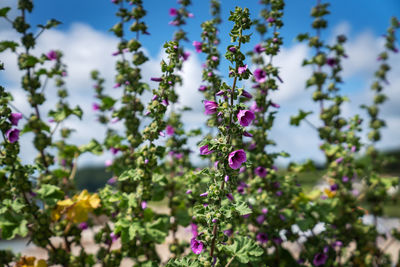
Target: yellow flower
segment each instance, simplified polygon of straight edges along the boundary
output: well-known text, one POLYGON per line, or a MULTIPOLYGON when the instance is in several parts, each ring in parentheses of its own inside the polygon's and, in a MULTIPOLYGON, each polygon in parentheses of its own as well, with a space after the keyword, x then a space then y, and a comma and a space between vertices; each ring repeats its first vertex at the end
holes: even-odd
POLYGON ((16 267, 46 267, 48 266, 45 260, 42 259, 40 260, 35 264, 36 257, 29 257, 23 256, 23 258, 22 256, 18 262, 16 262, 16 267))
POLYGON ((324 191, 326 195, 330 198, 332 198, 336 195, 336 191, 331 191, 330 189, 326 188, 325 187, 324 191))
POLYGON ((79 223, 87 221, 89 212, 91 212, 100 206, 100 198, 96 193, 91 195, 87 190, 83 190, 79 195, 75 195, 72 199, 68 199, 62 200, 57 202, 57 207, 52 213, 52 219, 55 221, 59 220, 63 214, 66 214, 66 218, 70 221, 75 223, 79 223))

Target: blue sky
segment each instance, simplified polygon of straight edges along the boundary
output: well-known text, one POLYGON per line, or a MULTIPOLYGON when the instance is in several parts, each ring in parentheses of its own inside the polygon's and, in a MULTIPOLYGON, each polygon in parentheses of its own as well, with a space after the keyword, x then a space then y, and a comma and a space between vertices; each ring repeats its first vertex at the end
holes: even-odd
MULTIPOLYGON (((116 49, 118 40, 108 30, 118 21, 114 14, 118 8, 108 0, 34 0, 35 8, 29 19, 32 25, 43 24, 50 18, 54 18, 64 23, 58 27, 41 35, 34 53, 39 55, 55 48, 63 51, 68 69, 67 85, 70 92, 70 103, 80 105, 84 111, 83 121, 74 120, 68 121, 65 125, 79 130, 72 135, 72 143, 85 144, 94 136, 100 139, 105 130, 95 122, 96 116, 90 107, 94 100, 93 83, 90 79, 90 71, 98 68, 105 78, 108 92, 117 98, 119 92, 112 88, 114 81, 116 57, 110 56, 116 49)), ((317 105, 310 100, 312 91, 304 89, 305 80, 312 74, 310 69, 300 67, 303 59, 310 56, 312 52, 305 44, 301 44, 294 40, 298 33, 306 32, 311 30, 310 8, 317 2, 313 0, 287 0, 284 18, 285 25, 281 30, 284 41, 284 46, 279 56, 274 61, 281 69, 281 76, 284 81, 279 90, 272 95, 273 101, 281 105, 271 136, 278 144, 275 150, 290 152, 292 160, 301 161, 310 157, 319 161, 324 157, 318 148, 319 140, 317 133, 307 125, 302 125, 298 128, 289 126, 289 118, 297 113, 298 109, 317 111, 317 105)), ((329 26, 323 33, 323 37, 327 40, 334 38, 335 34, 344 33, 349 37, 345 49, 349 56, 344 62, 344 75, 343 93, 348 95, 352 101, 343 105, 343 110, 346 117, 356 114, 366 114, 358 107, 363 103, 371 103, 372 96, 369 89, 371 78, 377 67, 376 58, 382 48, 382 37, 388 26, 391 15, 400 17, 400 0, 332 0, 328 18, 329 26)), ((203 107, 201 101, 204 97, 196 90, 201 84, 201 66, 204 56, 193 51, 192 41, 200 39, 200 23, 209 17, 209 0, 192 0, 193 4, 188 8, 196 17, 189 19, 185 29, 189 34, 190 42, 184 45, 193 53, 184 66, 183 73, 184 86, 177 88, 182 105, 193 107, 193 112, 185 114, 183 119, 189 128, 195 128, 204 123, 205 119, 203 107)), ((148 13, 145 19, 151 36, 141 36, 140 40, 149 54, 149 60, 142 68, 143 79, 148 82, 152 76, 160 75, 159 63, 163 55, 162 46, 165 41, 172 38, 175 27, 168 25, 170 18, 168 12, 169 8, 178 6, 175 0, 144 0, 144 6, 148 13)), ((386 119, 388 127, 383 130, 383 141, 378 145, 386 149, 400 146, 400 110, 398 106, 400 102, 400 52, 392 57, 390 62, 392 69, 388 77, 390 85, 385 89, 390 99, 382 109, 382 116, 386 119)), ((14 105, 28 115, 31 111, 25 99, 25 93, 20 87, 20 75, 15 56, 7 52, 0 55, 0 60, 5 63, 6 70, 0 73, 0 83, 12 92, 15 98, 14 105)), ((229 44, 228 32, 233 24, 227 20, 229 12, 237 6, 248 6, 253 17, 258 17, 260 6, 257 0, 222 0, 221 50, 229 44)), ((24 148, 22 158, 29 161, 36 153, 31 144, 31 137, 25 135, 21 140, 24 148)), ((18 36, 10 30, 8 25, 0 20, 0 38, 18 40, 18 36)), ((111 154, 106 154, 99 158, 83 157, 83 164, 95 164, 110 158, 111 154)), ((50 100, 54 99, 55 91, 50 84, 46 92, 50 100)), ((259 39, 256 34, 252 42, 244 46, 244 50, 252 48, 259 39)), ((0 0, 0 7, 9 4, 15 6, 16 0, 0 0)), ((52 100, 42 107, 43 113, 52 108, 52 100)), ((222 62, 221 75, 226 76, 227 63, 222 62)), ((318 114, 309 118, 315 125, 319 123, 318 114)), ((116 129, 122 130, 122 124, 115 124, 116 129)), ((192 141, 193 151, 198 150, 192 141)), ((364 131, 362 140, 367 142, 364 131)))
MULTIPOLYGON (((72 23, 81 22, 87 23, 97 30, 106 32, 117 21, 115 16, 116 6, 107 0, 75 0, 63 1, 35 0, 35 10, 31 17, 33 24, 41 24, 48 18, 56 18, 64 23, 59 29, 67 30, 72 23)), ((390 16, 400 16, 400 0, 395 0, 335 0, 331 2, 329 21, 330 28, 324 34, 330 35, 333 26, 345 21, 351 23, 352 33, 356 33, 368 29, 377 35, 384 33, 388 25, 390 16)), ((157 54, 164 41, 171 38, 174 28, 168 24, 169 19, 168 9, 179 5, 173 0, 144 0, 144 6, 148 13, 145 20, 149 27, 150 36, 142 37, 143 45, 153 54, 157 54)), ((309 13, 316 1, 308 0, 289 0, 286 5, 284 18, 285 26, 282 31, 287 46, 293 44, 293 40, 299 32, 309 31, 311 20, 309 13)), ((204 18, 209 18, 209 5, 207 0, 193 0, 189 9, 195 14, 195 18, 189 20, 186 29, 189 33, 190 40, 199 39, 200 25, 204 18)), ((227 18, 229 11, 233 10, 235 6, 246 6, 250 9, 253 16, 258 16, 260 8, 257 0, 221 0, 222 6, 223 18, 227 18)), ((220 31, 225 33, 226 38, 231 23, 225 19, 220 31)), ((222 46, 228 43, 222 42, 222 46)))

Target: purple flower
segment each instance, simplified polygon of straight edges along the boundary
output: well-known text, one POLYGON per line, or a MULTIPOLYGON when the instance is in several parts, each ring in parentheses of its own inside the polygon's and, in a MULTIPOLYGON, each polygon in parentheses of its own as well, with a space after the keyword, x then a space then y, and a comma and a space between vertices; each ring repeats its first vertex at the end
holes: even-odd
POLYGON ((191 191, 190 189, 186 191, 186 194, 191 194, 192 193, 192 189, 191 191))
POLYGON ((322 253, 318 253, 314 256, 313 263, 316 266, 320 266, 325 264, 328 257, 326 254, 322 253))
POLYGON ((254 73, 255 80, 259 83, 262 83, 266 81, 266 73, 263 69, 259 69, 259 68, 255 70, 254 73))
POLYGON ((113 176, 115 177, 111 177, 107 182, 107 184, 112 185, 114 185, 117 181, 117 177, 113 176))
POLYGON ((334 184, 330 186, 330 190, 332 191, 336 191, 338 189, 338 185, 336 184, 334 184))
POLYGON ((230 155, 229 153, 228 160, 229 166, 233 169, 237 169, 241 167, 242 163, 246 162, 246 154, 243 149, 242 149, 231 152, 230 155))
POLYGON ((147 202, 146 201, 142 201, 141 203, 141 207, 143 210, 147 208, 147 202))
POLYGON ((172 16, 176 16, 178 13, 177 9, 173 8, 170 8, 169 11, 169 15, 172 16))
POLYGON ((243 89, 242 96, 247 98, 250 99, 253 97, 250 93, 245 90, 244 91, 243 89))
POLYGON ((159 133, 160 136, 165 137, 165 133, 161 131, 159 133))
POLYGON ((110 159, 109 159, 105 161, 105 166, 108 167, 112 165, 113 163, 114 162, 110 159))
POLYGON ((115 83, 117 84, 114 84, 113 88, 117 88, 121 86, 121 84, 119 83, 115 83))
POLYGON ((334 67, 336 64, 336 59, 334 58, 327 58, 326 61, 327 65, 331 66, 329 67, 334 67))
POLYGON ((97 111, 101 109, 100 108, 99 104, 95 103, 92 104, 92 109, 93 111, 97 111))
POLYGON ((208 145, 203 145, 205 146, 200 147, 200 155, 208 155, 214 152, 213 151, 212 149, 211 152, 208 148, 208 145))
POLYGON ((230 237, 233 233, 232 229, 226 229, 228 230, 224 230, 223 232, 226 236, 230 237))
POLYGON ((160 82, 162 81, 162 78, 156 77, 151 77, 150 79, 151 81, 160 82))
POLYGON ((272 102, 271 101, 270 105, 275 108, 280 108, 280 105, 276 103, 272 102))
POLYGON ((267 174, 267 170, 263 167, 262 166, 258 166, 255 170, 256 171, 254 171, 256 175, 261 176, 259 177, 264 178, 267 174))
POLYGON ((242 173, 246 170, 245 166, 243 166, 239 169, 239 173, 242 173))
POLYGON ((84 222, 80 223, 78 227, 80 228, 78 229, 85 230, 89 227, 88 226, 87 222, 84 222))
POLYGON ((334 247, 342 247, 343 245, 344 244, 340 241, 336 241, 331 245, 334 247))
POLYGON ((169 104, 168 98, 166 98, 162 100, 162 104, 165 106, 168 106, 169 104))
POLYGON ((120 51, 115 51, 117 52, 113 52, 112 55, 112 56, 116 56, 120 54, 120 51))
POLYGON ((208 192, 205 192, 199 195, 202 197, 204 197, 208 196, 208 192))
POLYGON ((280 245, 283 241, 280 237, 274 237, 273 240, 276 245, 280 245))
POLYGON ((206 91, 207 90, 207 86, 203 85, 201 85, 198 90, 201 91, 206 91))
POLYGON ((213 61, 218 61, 219 58, 216 56, 212 56, 211 59, 213 61))
POLYGON ((204 246, 202 242, 197 240, 194 238, 192 238, 191 241, 191 248, 193 252, 193 253, 198 254, 202 253, 203 247, 204 246))
POLYGON ((11 143, 13 143, 17 141, 18 141, 19 137, 20 130, 19 130, 15 128, 14 129, 10 129, 6 132, 6 136, 7 140, 11 143))
POLYGON ((249 144, 248 148, 249 150, 253 150, 258 146, 254 143, 251 143, 252 144, 249 144))
POLYGON ((238 72, 239 74, 243 74, 245 71, 246 73, 246 71, 248 67, 246 63, 244 66, 242 66, 238 67, 238 72))
POLYGON ((285 221, 286 219, 284 215, 282 214, 279 215, 279 216, 282 221, 285 221))
POLYGON ((262 211, 263 214, 267 214, 268 213, 268 209, 267 208, 263 208, 262 211))
POLYGON ((345 176, 342 177, 342 182, 347 183, 349 181, 349 177, 345 176))
POLYGON ((277 196, 281 196, 283 194, 282 191, 277 191, 276 194, 277 196))
POLYGON ((226 94, 225 93, 225 91, 221 90, 217 92, 216 95, 219 96, 226 94))
POLYGON ((193 46, 194 46, 197 53, 203 52, 202 51, 202 47, 203 43, 202 42, 194 41, 193 42, 193 46))
POLYGON ((254 52, 255 52, 259 54, 263 52, 264 50, 265 52, 265 48, 260 45, 262 44, 257 44, 254 48, 254 52))
POLYGON ((50 51, 46 54, 46 55, 49 60, 57 60, 58 56, 56 51, 52 50, 50 51))
POLYGON ((244 134, 243 135, 247 137, 252 137, 254 136, 250 133, 246 131, 242 133, 244 134))
POLYGON ((166 127, 166 131, 167 135, 174 135, 174 127, 170 125, 167 125, 166 127))
POLYGON ((258 233, 256 237, 257 241, 258 241, 263 244, 268 242, 268 238, 267 234, 263 233, 258 233))
POLYGON ((237 115, 237 118, 240 124, 240 125, 244 127, 249 125, 255 118, 255 116, 253 112, 249 110, 240 110, 237 115))
POLYGON ((191 55, 190 52, 186 51, 184 53, 183 51, 182 57, 184 61, 188 60, 189 56, 191 55))
POLYGON ((119 238, 119 235, 114 233, 113 231, 111 234, 110 232, 110 237, 113 243, 115 241, 119 238))
POLYGON ((231 46, 233 47, 229 47, 228 50, 233 53, 235 53, 237 50, 235 46, 231 46))
POLYGON ((194 238, 198 236, 198 227, 195 223, 191 223, 191 230, 193 237, 194 238))
POLYGON ((231 193, 227 193, 229 194, 226 194, 226 196, 230 201, 234 201, 234 198, 232 194, 231 193))
POLYGON ((262 224, 265 220, 265 216, 263 215, 259 215, 256 219, 256 220, 258 224, 262 224))
POLYGON ((267 22, 271 23, 275 21, 275 19, 271 17, 270 16, 267 20, 267 22))
POLYGON ((216 102, 212 101, 205 100, 204 102, 205 112, 206 115, 210 115, 216 113, 217 111, 218 104, 216 102))
POLYGON ((149 160, 147 158, 144 160, 144 164, 148 164, 149 160))
POLYGON ((17 126, 19 121, 22 117, 22 114, 20 113, 11 113, 11 114, 9 118, 9 119, 12 124, 12 125, 17 126))
POLYGON ((343 157, 340 157, 334 161, 338 164, 342 162, 343 161, 343 157))
POLYGON ((356 150, 356 146, 352 146, 351 148, 351 152, 354 153, 356 150))
POLYGON ((227 182, 229 181, 229 176, 227 175, 224 177, 224 181, 227 182))
POLYGON ((213 224, 214 223, 218 222, 218 219, 214 218, 212 220, 213 224))
POLYGON ((112 147, 111 146, 110 150, 113 155, 116 155, 120 150, 118 148, 112 147))

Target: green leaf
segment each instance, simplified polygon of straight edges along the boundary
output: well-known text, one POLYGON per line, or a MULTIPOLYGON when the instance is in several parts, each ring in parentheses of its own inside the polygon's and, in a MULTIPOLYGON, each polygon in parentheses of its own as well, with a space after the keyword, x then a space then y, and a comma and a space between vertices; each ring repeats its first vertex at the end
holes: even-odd
POLYGON ((116 100, 108 96, 106 96, 101 99, 102 103, 102 109, 107 110, 113 107, 113 106, 116 102, 116 100))
POLYGON ((157 243, 163 243, 165 239, 168 234, 169 227, 168 226, 168 218, 166 217, 160 217, 155 221, 146 225, 146 229, 147 237, 149 241, 153 241, 157 243))
POLYGON ((14 53, 16 49, 19 45, 18 43, 11 41, 3 41, 1 42, 0 43, 0 52, 2 52, 6 50, 7 49, 11 49, 14 53))
POLYGON ((43 184, 39 190, 37 190, 37 193, 40 199, 41 199, 48 205, 52 206, 56 204, 58 200, 60 200, 64 198, 64 193, 59 187, 49 184, 43 184))
POLYGON ((190 256, 185 257, 180 259, 170 259, 167 264, 166 267, 198 267, 202 266, 197 260, 193 260, 188 257, 190 256))
POLYGON ((7 13, 12 9, 9 7, 3 7, 5 8, 1 8, 0 11, 0 17, 6 17, 7 15, 7 13))
POLYGON ((299 112, 300 113, 296 116, 291 116, 290 119, 290 125, 292 125, 299 126, 300 122, 305 119, 308 115, 312 114, 314 112, 308 111, 310 112, 306 112, 300 109, 299 112))
POLYGON ((259 246, 257 245, 255 241, 247 237, 240 236, 236 238, 235 237, 234 243, 231 245, 227 246, 223 246, 223 248, 231 257, 235 257, 235 260, 237 260, 241 263, 244 263, 255 262, 259 261, 259 257, 263 254, 263 249, 259 246))
POLYGON ((234 204, 235 209, 240 215, 244 215, 251 214, 252 212, 252 211, 245 202, 239 202, 234 204))
POLYGON ((118 177, 119 182, 120 181, 124 181, 130 179, 132 181, 138 181, 140 180, 142 176, 142 172, 144 172, 140 169, 130 169, 125 171, 118 177))
POLYGON ((94 139, 93 139, 87 144, 79 147, 79 149, 81 153, 90 152, 96 155, 98 155, 102 154, 103 151, 101 146, 99 142, 94 139))

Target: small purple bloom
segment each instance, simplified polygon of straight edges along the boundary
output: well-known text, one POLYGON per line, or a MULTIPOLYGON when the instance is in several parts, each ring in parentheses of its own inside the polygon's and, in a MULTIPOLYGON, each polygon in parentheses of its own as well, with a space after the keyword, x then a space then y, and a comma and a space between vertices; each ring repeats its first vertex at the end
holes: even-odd
POLYGON ((349 181, 349 177, 345 176, 342 177, 342 182, 347 183, 349 181))
POLYGON ((186 194, 191 194, 192 193, 192 189, 191 191, 190 189, 186 191, 186 194))
POLYGON ((201 91, 206 91, 207 90, 207 86, 203 85, 201 85, 198 90, 201 91))
POLYGON ((247 158, 246 159, 246 154, 243 149, 242 149, 231 152, 230 155, 229 153, 228 160, 229 166, 233 169, 237 169, 241 167, 242 163, 246 162, 247 158))
POLYGON ((229 181, 229 176, 227 175, 224 177, 224 181, 227 182, 229 181))
POLYGON ((331 66, 329 67, 334 67, 336 64, 336 59, 334 58, 327 58, 326 61, 327 65, 331 66))
POLYGON ((352 146, 351 148, 351 152, 354 153, 356 150, 356 146, 352 146))
POLYGON ((78 227, 80 228, 78 229, 85 230, 89 227, 88 226, 87 222, 84 222, 80 223, 78 227))
POLYGON ((101 109, 100 108, 99 104, 95 103, 92 104, 92 109, 93 111, 97 111, 101 109))
POLYGON ((112 165, 113 163, 114 162, 110 159, 109 159, 105 161, 105 166, 108 167, 112 165))
POLYGON ((253 112, 249 110, 240 110, 237 115, 237 118, 241 126, 245 127, 249 125, 255 118, 255 116, 253 112))
POLYGON ((195 223, 191 223, 191 231, 194 238, 198 236, 198 227, 195 223))
POLYGON ((254 52, 255 52, 259 54, 263 52, 264 50, 265 52, 265 48, 260 45, 262 44, 257 44, 254 48, 254 52))
POLYGON ((244 91, 243 89, 242 96, 247 98, 250 99, 253 97, 250 93, 245 90, 244 91))
POLYGON ((271 103, 270 105, 275 108, 280 108, 280 105, 276 103, 272 102, 271 103))
POLYGON ((190 52, 186 51, 184 53, 183 51, 182 57, 184 61, 188 60, 189 56, 191 55, 190 52))
POLYGON ((203 145, 205 146, 200 147, 200 155, 208 155, 214 152, 213 151, 212 149, 211 152, 208 148, 208 145, 203 145))
POLYGON ((20 113, 11 113, 10 117, 9 118, 10 121, 12 125, 17 126, 19 121, 22 117, 22 114, 20 113))
POLYGON ((146 201, 142 201, 141 203, 141 207, 143 210, 147 208, 147 202, 146 201))
POLYGON ((148 164, 149 160, 147 158, 144 160, 144 164, 148 164))
POLYGON ((115 83, 117 84, 114 84, 113 88, 117 88, 121 86, 121 84, 119 83, 115 83))
POLYGON ((217 61, 220 59, 216 56, 212 56, 211 59, 213 61, 217 61))
POLYGON ((226 236, 230 237, 233 233, 232 229, 226 229, 228 230, 224 230, 223 232, 226 236))
POLYGON ((199 195, 202 197, 204 197, 208 196, 208 192, 205 192, 199 195))
POLYGON ((340 163, 343 161, 343 157, 340 157, 334 161, 339 164, 340 163))
POLYGON ((234 198, 232 194, 231 193, 227 193, 229 194, 226 194, 226 196, 230 201, 234 201, 234 198))
POLYGON ((243 135, 247 137, 252 137, 254 136, 250 133, 246 131, 242 133, 244 134, 243 135))
POLYGON ((119 236, 119 235, 114 233, 113 231, 111 234, 110 232, 110 237, 113 243, 114 242, 117 240, 118 240, 119 236))
POLYGON ((151 81, 160 82, 162 81, 162 78, 156 77, 151 77, 150 79, 151 81))
POLYGON ((336 241, 331 245, 334 247, 342 247, 343 245, 344 244, 340 241, 336 241))
POLYGON ((256 175, 261 176, 259 177, 264 178, 267 174, 267 170, 263 167, 262 166, 258 166, 255 170, 256 171, 254 171, 256 175))
POLYGON ((239 173, 243 173, 246 169, 245 165, 244 167, 243 165, 241 168, 240 166, 239 173))
POLYGON ((279 216, 282 221, 285 221, 286 219, 284 215, 282 214, 279 215, 279 216))
POLYGON ((173 126, 169 125, 166 126, 166 131, 167 135, 174 135, 174 131, 175 131, 173 126))
POLYGON ((277 196, 281 196, 283 194, 282 191, 277 191, 276 194, 277 196))
POLYGON ((217 92, 216 95, 219 96, 226 94, 225 93, 225 91, 221 90, 217 92))
POLYGON ((265 216, 263 215, 259 215, 256 219, 256 220, 258 224, 262 224, 265 220, 265 216))
POLYGON ((202 42, 194 41, 193 42, 193 46, 194 46, 197 53, 203 52, 202 51, 202 47, 203 43, 202 42))
POLYGON ((229 46, 228 50, 233 53, 235 53, 237 50, 238 49, 234 46, 230 47, 229 46))
POLYGON ((262 83, 266 81, 266 73, 263 69, 259 69, 259 68, 255 70, 254 73, 255 80, 259 83, 262 83))
POLYGON ((326 254, 322 253, 318 253, 314 256, 313 263, 316 266, 320 266, 325 264, 327 259, 328 259, 328 256, 326 254))
POLYGON ((166 98, 162 100, 162 104, 165 106, 168 106, 169 104, 168 98, 166 98))
POLYGON ((196 238, 192 238, 191 241, 191 248, 193 252, 193 253, 198 254, 200 254, 202 252, 204 244, 200 241, 196 240, 196 238))
POLYGON ((268 238, 267 234, 263 233, 258 233, 256 237, 257 241, 258 241, 263 244, 268 242, 268 238))
POLYGON ((112 147, 111 146, 110 150, 113 155, 116 155, 120 150, 118 148, 112 147))
POLYGON ((107 184, 112 185, 114 185, 117 181, 117 177, 113 176, 115 177, 111 177, 107 182, 107 184))
POLYGON ((205 112, 206 115, 210 115, 215 113, 217 112, 218 104, 216 102, 212 101, 205 100, 204 102, 205 112))
POLYGON ((338 189, 338 185, 336 184, 334 184, 330 186, 330 190, 332 191, 336 191, 338 189))
POLYGON ((267 214, 268 213, 268 209, 267 208, 263 208, 262 211, 263 214, 267 214))
POLYGON ((177 9, 173 8, 170 8, 169 11, 169 15, 172 16, 176 16, 178 13, 177 9))
POLYGON ((214 223, 218 222, 218 219, 214 218, 212 220, 213 224, 214 223))
POLYGON ((251 143, 248 147, 249 150, 253 150, 258 146, 254 143, 251 143))
POLYGON ((159 133, 160 136, 165 137, 165 133, 161 131, 159 133))
POLYGON ((19 137, 20 130, 19 130, 15 128, 14 129, 10 129, 6 132, 6 136, 7 140, 11 143, 13 143, 17 141, 18 141, 19 137))
POLYGON ((275 19, 271 17, 270 16, 267 20, 267 22, 271 23, 275 21, 275 19))
POLYGON ((248 67, 246 63, 244 66, 242 66, 238 67, 238 72, 239 74, 243 74, 245 71, 246 73, 246 71, 248 67))
POLYGON ((56 51, 52 50, 50 51, 46 54, 46 55, 49 60, 57 60, 58 56, 56 51))

